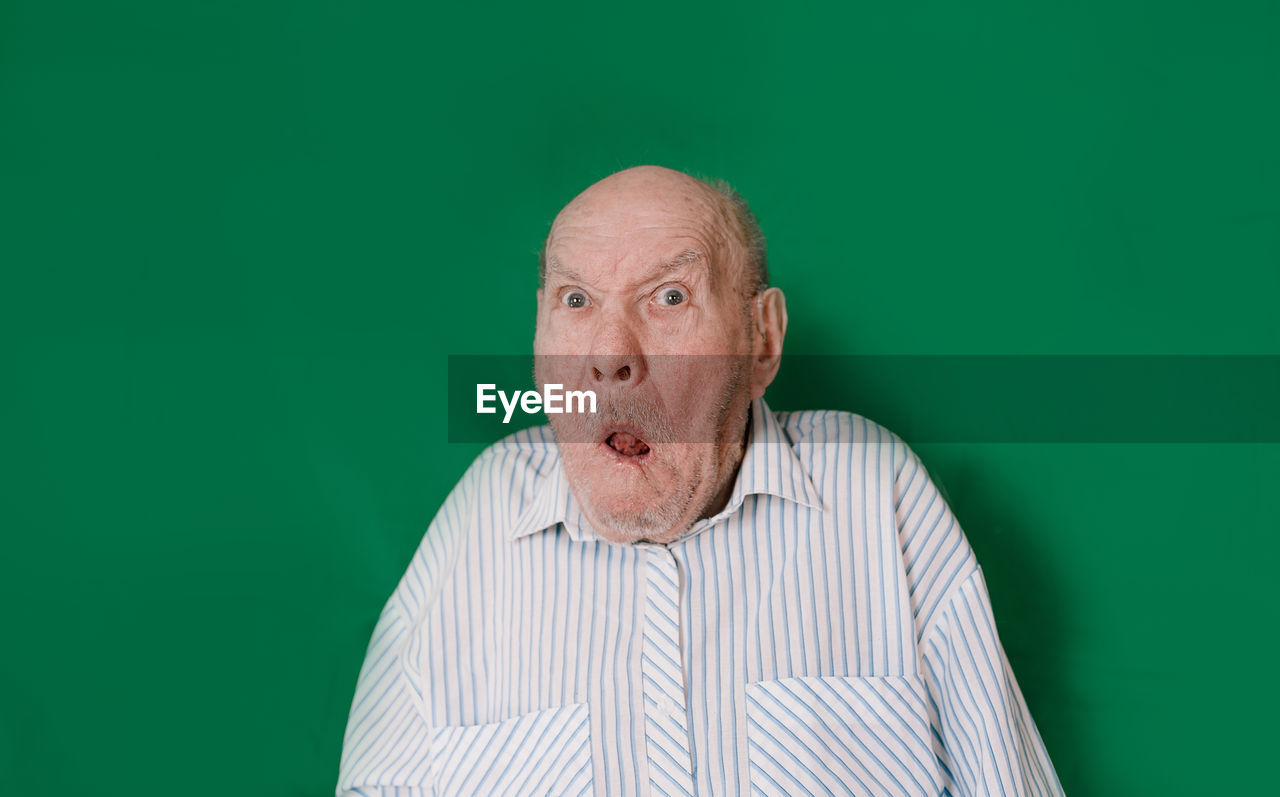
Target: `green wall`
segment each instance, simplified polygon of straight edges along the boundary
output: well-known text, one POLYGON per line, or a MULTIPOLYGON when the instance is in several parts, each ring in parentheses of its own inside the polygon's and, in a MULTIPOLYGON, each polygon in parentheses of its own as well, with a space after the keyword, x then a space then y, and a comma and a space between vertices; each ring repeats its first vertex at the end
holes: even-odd
MULTIPOLYGON (((448 354, 527 353, 531 340, 535 252, 557 208, 588 183, 618 168, 649 161, 728 178, 752 201, 770 237, 774 278, 790 295, 789 352, 856 354, 1280 354, 1279 10, 1267 2, 835 3, 825 8, 737 2, 480 6, 371 2, 9 2, 0 7, 0 791, 11 794, 304 795, 332 793, 347 708, 373 622, 442 498, 482 445, 447 443, 444 379, 448 354)), ((945 489, 983 562, 1005 646, 1068 794, 1249 794, 1273 783, 1275 575, 1280 445, 1156 443, 922 443, 916 447, 945 489)))

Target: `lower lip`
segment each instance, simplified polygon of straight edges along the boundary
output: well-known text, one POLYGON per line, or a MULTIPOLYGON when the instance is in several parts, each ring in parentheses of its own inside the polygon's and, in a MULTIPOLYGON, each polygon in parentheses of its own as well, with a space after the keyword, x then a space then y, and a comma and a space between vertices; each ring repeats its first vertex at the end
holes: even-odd
POLYGON ((630 456, 621 454, 606 443, 601 442, 598 447, 603 450, 604 454, 608 457, 615 463, 621 465, 630 465, 639 466, 645 464, 649 459, 653 453, 652 448, 647 452, 643 454, 630 456))

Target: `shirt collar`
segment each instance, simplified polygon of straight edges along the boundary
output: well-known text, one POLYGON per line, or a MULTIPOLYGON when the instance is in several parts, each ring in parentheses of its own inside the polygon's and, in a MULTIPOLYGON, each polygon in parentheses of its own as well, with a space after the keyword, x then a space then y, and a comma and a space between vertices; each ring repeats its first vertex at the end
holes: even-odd
POLYGON ((821 498, 803 464, 796 455, 791 438, 762 399, 757 399, 751 405, 750 430, 746 449, 730 499, 719 517, 732 513, 741 505, 747 496, 754 494, 772 495, 815 509, 822 509, 821 498))
MULTIPOLYGON (((822 509, 821 498, 810 477, 794 450, 790 438, 761 398, 751 403, 747 444, 731 495, 724 509, 714 517, 697 521, 681 540, 738 511, 748 496, 758 494, 775 496, 814 509, 822 509)), ((533 499, 512 525, 509 536, 513 540, 562 525, 573 541, 598 539, 589 526, 569 488, 558 448, 553 462, 548 464, 545 477, 534 493, 533 499)))
MULTIPOLYGON (((548 430, 548 444, 554 450, 554 458, 549 463, 544 477, 534 491, 533 499, 512 525, 509 536, 512 540, 566 523, 572 517, 581 515, 576 502, 568 490, 568 483, 558 446, 548 430)), ((575 523, 571 536, 576 540, 580 539, 579 531, 581 524, 575 523)))

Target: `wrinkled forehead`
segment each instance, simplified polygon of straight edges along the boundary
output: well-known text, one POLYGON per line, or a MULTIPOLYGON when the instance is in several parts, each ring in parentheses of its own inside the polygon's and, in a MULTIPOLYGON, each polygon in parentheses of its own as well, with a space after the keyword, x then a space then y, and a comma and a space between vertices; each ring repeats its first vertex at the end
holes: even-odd
POLYGON ((547 241, 546 257, 549 270, 587 271, 625 276, 655 263, 667 262, 689 250, 701 253, 717 276, 734 277, 740 265, 738 234, 722 197, 707 185, 678 173, 619 180, 609 178, 587 189, 564 208, 556 218, 547 241))

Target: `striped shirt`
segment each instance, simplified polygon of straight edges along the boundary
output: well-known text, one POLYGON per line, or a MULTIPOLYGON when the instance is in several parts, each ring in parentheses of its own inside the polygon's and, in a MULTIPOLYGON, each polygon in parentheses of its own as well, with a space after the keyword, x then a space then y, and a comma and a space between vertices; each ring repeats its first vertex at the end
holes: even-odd
POLYGON ((377 623, 358 682, 344 741, 337 794, 394 797, 437 795, 658 794, 1061 795, 1060 785, 999 642, 980 568, 956 520, 915 454, 893 433, 855 414, 822 411, 775 414, 756 400, 741 468, 727 506, 670 544, 614 544, 594 535, 570 491, 549 426, 522 431, 486 449, 447 498, 377 623))

